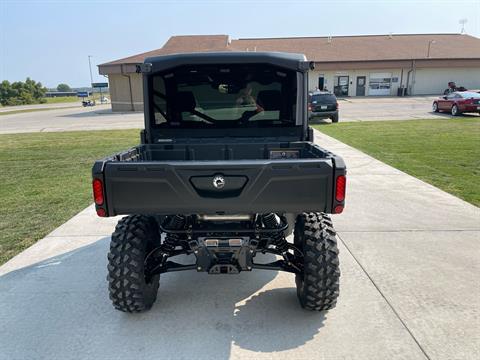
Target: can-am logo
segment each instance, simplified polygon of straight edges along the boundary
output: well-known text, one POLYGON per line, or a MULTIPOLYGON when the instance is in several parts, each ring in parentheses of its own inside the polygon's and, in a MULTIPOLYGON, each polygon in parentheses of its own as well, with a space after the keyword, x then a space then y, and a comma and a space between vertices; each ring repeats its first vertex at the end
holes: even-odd
POLYGON ((213 178, 213 186, 218 189, 222 189, 225 185, 225 180, 223 176, 219 175, 218 175, 213 178))

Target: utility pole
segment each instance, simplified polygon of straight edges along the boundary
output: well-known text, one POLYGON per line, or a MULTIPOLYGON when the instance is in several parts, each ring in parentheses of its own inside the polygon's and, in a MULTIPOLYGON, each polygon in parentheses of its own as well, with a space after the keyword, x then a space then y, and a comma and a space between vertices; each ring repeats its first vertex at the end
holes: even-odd
POLYGON ((94 56, 88 55, 89 67, 90 73, 91 85, 93 82, 92 70, 91 65, 91 58, 94 56))
MULTIPOLYGON (((92 91, 92 97, 93 95, 93 80, 91 64, 91 58, 94 56, 88 55, 89 66, 90 76, 92 91)), ((88 92, 87 93, 88 95, 88 92)))

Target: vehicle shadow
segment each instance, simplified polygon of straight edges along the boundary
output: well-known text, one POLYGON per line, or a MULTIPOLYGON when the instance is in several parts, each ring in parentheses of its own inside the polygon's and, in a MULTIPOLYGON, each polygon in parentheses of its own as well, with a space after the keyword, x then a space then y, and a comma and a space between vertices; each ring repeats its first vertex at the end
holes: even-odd
POLYGON ((468 113, 463 113, 458 116, 454 116, 447 112, 435 112, 431 111, 428 113, 436 117, 440 117, 449 119, 466 118, 476 118, 480 117, 480 114, 468 113))
POLYGON ((313 339, 323 325, 325 313, 313 313, 300 307, 297 300, 295 288, 278 288, 261 292, 247 300, 245 304, 236 308, 234 325, 240 331, 235 331, 233 335, 234 344, 242 348, 262 352, 274 352, 297 348, 313 339))
POLYGON ((332 121, 329 119, 317 119, 313 120, 309 120, 308 123, 310 125, 323 125, 332 124, 332 121))
POLYGON ((59 359, 82 358, 112 359, 121 357, 127 359, 153 357, 165 359, 193 358, 198 359, 226 359, 230 357, 232 344, 255 351, 270 352, 295 348, 312 339, 322 325, 323 315, 302 311, 297 302, 293 279, 291 288, 265 290, 249 298, 277 277, 277 272, 260 270, 233 275, 209 275, 192 271, 163 274, 160 281, 160 288, 157 301, 150 311, 138 314, 127 314, 114 310, 108 298, 106 276, 106 256, 109 244, 109 236, 95 243, 6 274, 0 277, 0 337, 2 344, 2 358, 38 358, 59 359))

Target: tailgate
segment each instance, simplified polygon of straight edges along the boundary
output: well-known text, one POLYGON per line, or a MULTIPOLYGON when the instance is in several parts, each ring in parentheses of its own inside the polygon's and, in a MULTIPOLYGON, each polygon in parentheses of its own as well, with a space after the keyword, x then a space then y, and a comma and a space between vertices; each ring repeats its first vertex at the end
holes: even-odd
POLYGON ((219 214, 278 212, 297 213, 304 211, 320 211, 331 212, 333 191, 333 182, 335 167, 332 159, 296 159, 292 161, 253 160, 249 161, 205 161, 131 162, 107 162, 103 164, 103 175, 107 212, 109 216, 124 214, 190 214, 194 213, 219 214))

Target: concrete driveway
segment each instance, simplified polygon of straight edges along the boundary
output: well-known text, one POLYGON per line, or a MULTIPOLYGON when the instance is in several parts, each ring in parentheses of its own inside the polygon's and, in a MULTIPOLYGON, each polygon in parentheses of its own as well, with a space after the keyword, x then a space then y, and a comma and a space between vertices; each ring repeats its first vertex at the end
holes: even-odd
MULTIPOLYGON (((99 105, 93 108, 85 108, 79 107, 64 109, 14 114, 0 115, 0 133, 42 132, 61 131, 143 128, 143 113, 112 113, 109 105, 99 105)), ((434 97, 382 97, 378 98, 370 97, 362 98, 348 98, 339 100, 340 108, 340 122, 363 121, 407 120, 439 118, 437 119, 453 118, 447 113, 431 113, 431 107, 434 97)), ((474 117, 479 115, 466 114, 467 117, 474 117)), ((329 120, 319 122, 329 122, 329 120)))
POLYGON ((480 358, 480 209, 317 132, 317 143, 343 156, 348 165, 347 208, 344 214, 333 217, 339 239, 341 270, 341 293, 337 307, 327 313, 314 313, 302 310, 297 303, 292 274, 261 271, 234 275, 214 276, 193 272, 162 274, 159 298, 151 311, 143 314, 125 314, 113 310, 108 299, 106 277, 106 255, 110 236, 117 219, 97 219, 91 206, 0 268, 0 359, 261 359, 476 359, 480 358))

